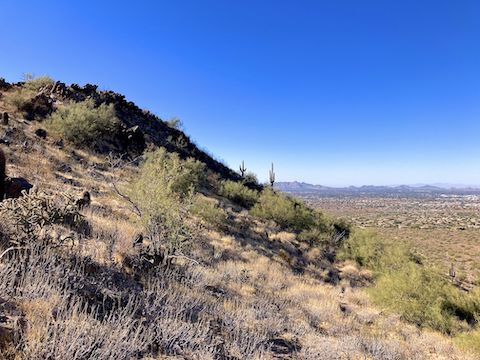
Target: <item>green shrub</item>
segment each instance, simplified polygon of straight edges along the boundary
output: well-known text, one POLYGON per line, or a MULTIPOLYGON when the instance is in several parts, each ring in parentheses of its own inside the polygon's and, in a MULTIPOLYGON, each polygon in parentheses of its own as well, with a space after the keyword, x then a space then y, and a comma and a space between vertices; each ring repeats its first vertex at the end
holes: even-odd
POLYGON ((343 240, 349 236, 350 232, 350 225, 342 220, 331 219, 319 211, 311 208, 301 201, 281 193, 276 192, 270 188, 266 188, 261 193, 257 202, 251 211, 252 215, 261 218, 274 221, 284 229, 296 232, 300 241, 306 242, 312 245, 329 245, 332 249, 338 247, 343 240))
POLYGON ((244 185, 238 182, 227 180, 221 183, 219 194, 223 196, 236 203, 244 207, 249 208, 253 206, 257 202, 258 196, 258 192, 254 190, 248 188, 244 185))
POLYGON ((67 140, 79 146, 88 146, 97 149, 106 142, 116 142, 119 132, 119 122, 113 104, 102 104, 96 108, 93 100, 87 100, 82 102, 69 104, 58 109, 47 118, 46 122, 46 126, 54 132, 58 133, 67 140))
POLYGON ((350 259, 356 261, 359 265, 367 268, 373 270, 378 273, 382 273, 386 271, 392 271, 401 268, 405 263, 410 261, 411 255, 410 249, 407 244, 390 241, 380 238, 374 233, 370 231, 355 231, 342 246, 337 253, 338 260, 345 260, 350 259))
POLYGON ((31 91, 36 92, 43 88, 47 86, 52 86, 55 82, 53 79, 48 76, 44 75, 46 76, 35 77, 29 76, 24 85, 26 89, 31 91))
POLYGON ((258 188, 259 184, 257 176, 253 173, 252 172, 248 172, 244 177, 242 180, 242 182, 246 187, 251 188, 258 188))
POLYGON ((316 221, 316 216, 314 211, 306 206, 301 202, 293 199, 283 194, 277 193, 271 189, 268 188, 261 192, 258 201, 252 209, 252 215, 265 219, 274 221, 280 225, 283 228, 299 232, 313 228, 316 221))
POLYGON ((183 129, 183 122, 178 117, 174 117, 166 121, 166 124, 170 127, 174 129, 181 130, 183 129))
POLYGON ((175 153, 168 153, 163 147, 155 151, 147 153, 146 158, 140 167, 139 175, 131 182, 129 193, 132 200, 140 209, 143 223, 155 254, 162 256, 164 260, 174 255, 189 252, 195 232, 194 226, 190 220, 192 209, 195 199, 195 190, 202 184, 205 172, 203 163, 192 159, 183 160, 175 153))
POLYGON ((153 152, 146 153, 146 157, 140 168, 139 176, 131 183, 131 195, 133 200, 137 203, 144 214, 147 218, 166 211, 172 206, 172 202, 180 202, 185 198, 190 197, 192 192, 202 185, 204 180, 205 167, 204 164, 191 158, 183 160, 175 153, 169 153, 163 147, 153 152))
POLYGON ((31 97, 27 96, 23 94, 20 91, 16 91, 9 96, 9 102, 18 110, 22 112, 28 102, 31 101, 31 97))
POLYGON ((378 278, 377 282, 369 291, 374 301, 387 307, 400 314, 402 318, 421 327, 429 327, 444 333, 452 333, 460 328, 459 322, 445 307, 445 302, 448 296, 448 284, 437 273, 432 270, 407 261, 403 267, 393 272, 388 272, 383 274, 378 278))
POLYGON ((213 199, 210 199, 198 194, 195 198, 192 209, 192 213, 200 217, 207 223, 215 227, 216 228, 221 229, 225 226, 227 215, 225 211, 217 205, 213 199))

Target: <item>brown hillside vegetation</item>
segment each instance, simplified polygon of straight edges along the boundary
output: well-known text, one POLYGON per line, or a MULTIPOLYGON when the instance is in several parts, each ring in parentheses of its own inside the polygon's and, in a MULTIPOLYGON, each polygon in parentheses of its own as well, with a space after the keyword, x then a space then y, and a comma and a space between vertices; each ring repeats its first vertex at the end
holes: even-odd
MULTIPOLYGON (((429 359, 473 359, 477 357, 457 348, 447 333, 414 323, 400 313, 374 306, 363 287, 375 281, 375 273, 351 260, 353 249, 344 246, 355 231, 348 224, 311 209, 301 202, 256 184, 243 185, 241 177, 194 145, 186 135, 113 92, 99 90, 94 86, 69 86, 43 77, 26 83, 10 84, 0 81, 0 113, 9 112, 8 124, 0 125, 0 141, 6 156, 9 176, 24 177, 35 186, 20 198, 4 200, 0 205, 0 359, 429 359), (86 190, 91 196, 91 204, 78 201, 86 190), (342 262, 338 260, 339 247, 343 249, 342 262)), ((460 320, 458 326, 475 326, 460 320)))

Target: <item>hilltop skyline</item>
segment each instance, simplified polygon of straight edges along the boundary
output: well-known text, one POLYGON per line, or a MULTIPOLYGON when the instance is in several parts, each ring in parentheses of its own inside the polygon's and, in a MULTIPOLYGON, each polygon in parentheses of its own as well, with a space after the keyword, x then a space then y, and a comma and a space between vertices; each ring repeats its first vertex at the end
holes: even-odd
POLYGON ((72 83, 99 83, 101 87, 123 93, 142 107, 150 109, 163 118, 180 117, 191 138, 236 170, 243 159, 248 169, 256 173, 261 181, 267 180, 269 165, 274 161, 278 181, 302 181, 330 186, 452 183, 480 184, 480 121, 480 26, 476 20, 480 5, 473 1, 458 2, 450 1, 354 2, 276 1, 229 3, 219 1, 143 2, 133 7, 126 1, 68 3, 57 1, 22 3, 8 1, 0 4, 6 31, 0 35, 0 45, 5 56, 0 57, 1 76, 10 81, 19 81, 23 72, 49 76, 72 83))

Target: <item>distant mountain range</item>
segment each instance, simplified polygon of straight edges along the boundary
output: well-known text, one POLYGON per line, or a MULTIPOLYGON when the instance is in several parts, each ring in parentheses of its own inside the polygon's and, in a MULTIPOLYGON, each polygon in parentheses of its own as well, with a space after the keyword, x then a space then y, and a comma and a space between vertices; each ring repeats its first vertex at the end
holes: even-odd
POLYGON ((370 185, 342 187, 331 187, 320 185, 315 185, 303 182, 294 181, 294 182, 277 182, 274 187, 282 191, 293 193, 314 193, 337 194, 344 193, 357 194, 404 193, 424 193, 473 194, 480 194, 480 186, 438 183, 432 185, 428 184, 401 185, 385 186, 370 185))

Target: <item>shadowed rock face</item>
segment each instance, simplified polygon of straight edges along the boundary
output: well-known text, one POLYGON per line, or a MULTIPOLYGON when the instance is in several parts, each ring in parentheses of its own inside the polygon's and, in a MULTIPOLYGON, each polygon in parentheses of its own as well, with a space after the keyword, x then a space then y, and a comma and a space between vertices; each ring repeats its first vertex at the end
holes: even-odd
POLYGON ((4 181, 4 190, 5 198, 17 198, 21 196, 22 195, 22 191, 26 189, 27 192, 34 186, 28 182, 25 178, 6 178, 4 181))
POLYGON ((5 171, 6 163, 4 152, 0 149, 0 201, 2 201, 4 197, 5 191, 5 179, 6 175, 5 171))

